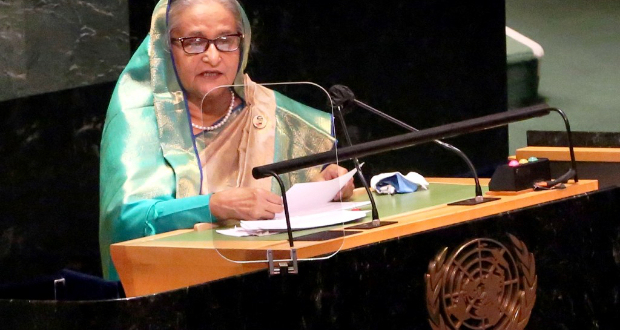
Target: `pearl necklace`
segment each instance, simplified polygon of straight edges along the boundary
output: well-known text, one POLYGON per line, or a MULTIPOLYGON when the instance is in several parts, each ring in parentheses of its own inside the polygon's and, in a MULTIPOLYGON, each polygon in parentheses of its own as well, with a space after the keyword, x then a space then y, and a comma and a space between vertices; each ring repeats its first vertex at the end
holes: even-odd
POLYGON ((218 123, 211 126, 206 126, 208 127, 198 125, 192 122, 192 127, 205 131, 212 131, 217 129, 224 125, 226 123, 230 116, 234 107, 235 97, 234 93, 231 89, 231 100, 229 108, 225 116, 218 123))

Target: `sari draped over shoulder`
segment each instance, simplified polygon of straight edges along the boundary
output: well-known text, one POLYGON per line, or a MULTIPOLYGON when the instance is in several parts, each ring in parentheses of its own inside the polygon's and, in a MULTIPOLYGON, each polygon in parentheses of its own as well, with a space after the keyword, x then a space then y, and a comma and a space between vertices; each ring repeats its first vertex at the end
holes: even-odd
MULTIPOLYGON (((100 222, 99 231, 101 256, 104 278, 119 280, 110 255, 110 244, 183 228, 191 228, 195 223, 216 221, 209 210, 210 193, 231 187, 265 187, 275 192, 271 179, 255 180, 251 177, 251 169, 255 166, 329 150, 335 141, 331 136, 331 115, 305 106, 278 93, 252 82, 243 74, 247 61, 251 36, 250 26, 243 9, 239 6, 244 28, 240 67, 234 84, 245 86, 234 91, 246 101, 246 108, 209 143, 199 147, 192 132, 186 98, 177 78, 168 40, 167 27, 168 0, 161 0, 154 10, 150 33, 136 51, 120 76, 110 101, 101 143, 100 178, 100 222), (252 118, 259 114, 266 116, 268 127, 257 131, 252 124, 252 118)), ((307 180, 317 169, 286 175, 285 181, 290 184, 307 180)))
MULTIPOLYGON (((257 180, 252 177, 252 171, 254 167, 330 150, 334 144, 334 140, 330 134, 331 128, 331 115, 308 107, 266 87, 253 82, 246 76, 244 87, 246 106, 239 115, 222 130, 200 153, 201 165, 203 169, 202 193, 207 194, 235 187, 247 187, 260 188, 280 194, 280 190, 274 179, 268 178, 257 180), (256 118, 260 118, 264 125, 255 125, 256 118)), ((320 172, 320 167, 311 168, 286 174, 281 176, 287 187, 295 183, 308 181, 320 172)))

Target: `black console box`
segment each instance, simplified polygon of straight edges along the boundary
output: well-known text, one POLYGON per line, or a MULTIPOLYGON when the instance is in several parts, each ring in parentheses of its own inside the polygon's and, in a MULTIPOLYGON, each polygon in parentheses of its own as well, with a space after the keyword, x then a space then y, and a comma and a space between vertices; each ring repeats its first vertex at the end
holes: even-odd
POLYGON ((539 158, 539 160, 515 166, 509 166, 508 164, 500 166, 496 169, 489 183, 489 191, 518 191, 530 188, 532 188, 535 182, 551 180, 550 165, 548 158, 539 158))

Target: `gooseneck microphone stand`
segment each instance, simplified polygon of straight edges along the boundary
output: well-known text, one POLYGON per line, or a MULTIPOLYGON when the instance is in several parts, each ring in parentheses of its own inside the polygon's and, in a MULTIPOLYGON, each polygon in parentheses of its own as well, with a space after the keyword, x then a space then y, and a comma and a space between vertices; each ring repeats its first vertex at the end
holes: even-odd
MULTIPOLYGON (((352 160, 357 171, 358 176, 361 182, 365 189, 372 207, 372 220, 371 222, 358 225, 349 228, 353 229, 367 229, 374 228, 394 223, 392 222, 380 221, 376 205, 375 200, 367 182, 364 177, 357 157, 353 157, 352 160)), ((345 137, 346 142, 348 146, 352 146, 352 142, 350 138, 342 110, 340 105, 338 104, 336 113, 342 126, 345 137)))
POLYGON ((574 147, 570 125, 568 118, 565 113, 561 109, 555 108, 550 107, 549 110, 558 113, 562 118, 564 122, 567 135, 570 159, 571 165, 567 172, 556 178, 549 181, 536 183, 534 186, 535 189, 551 189, 564 183, 568 182, 568 180, 572 178, 575 182, 579 182, 578 178, 575 155, 574 154, 574 147))
MULTIPOLYGON (((329 90, 338 107, 347 103, 352 103, 397 125, 411 132, 418 132, 419 130, 395 118, 356 99, 354 94, 347 86, 341 85, 334 85, 329 90)), ((483 197, 482 188, 480 184, 478 176, 474 166, 468 157, 459 149, 452 145, 439 140, 435 140, 433 141, 442 147, 455 153, 464 160, 472 173, 475 183, 475 197, 471 199, 468 199, 448 204, 449 205, 474 205, 497 200, 500 198, 483 197)))

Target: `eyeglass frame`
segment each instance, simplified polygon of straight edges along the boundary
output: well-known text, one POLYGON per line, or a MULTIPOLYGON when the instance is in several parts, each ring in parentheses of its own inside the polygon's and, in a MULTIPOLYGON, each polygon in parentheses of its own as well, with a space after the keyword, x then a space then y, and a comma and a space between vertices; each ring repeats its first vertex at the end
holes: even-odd
POLYGON ((233 52, 239 49, 241 46, 244 35, 241 33, 237 33, 235 34, 231 34, 220 36, 214 39, 205 38, 205 37, 196 36, 190 37, 170 38, 171 41, 177 41, 180 43, 181 47, 186 54, 194 55, 199 54, 206 52, 209 48, 212 43, 218 51, 225 52, 233 52), (207 43, 203 51, 198 53, 193 53, 187 52, 184 45, 184 41, 189 39, 200 39, 207 40, 207 43), (224 50, 220 49, 216 43, 217 40, 220 40, 225 37, 240 37, 239 45, 235 49, 231 50, 224 50))

